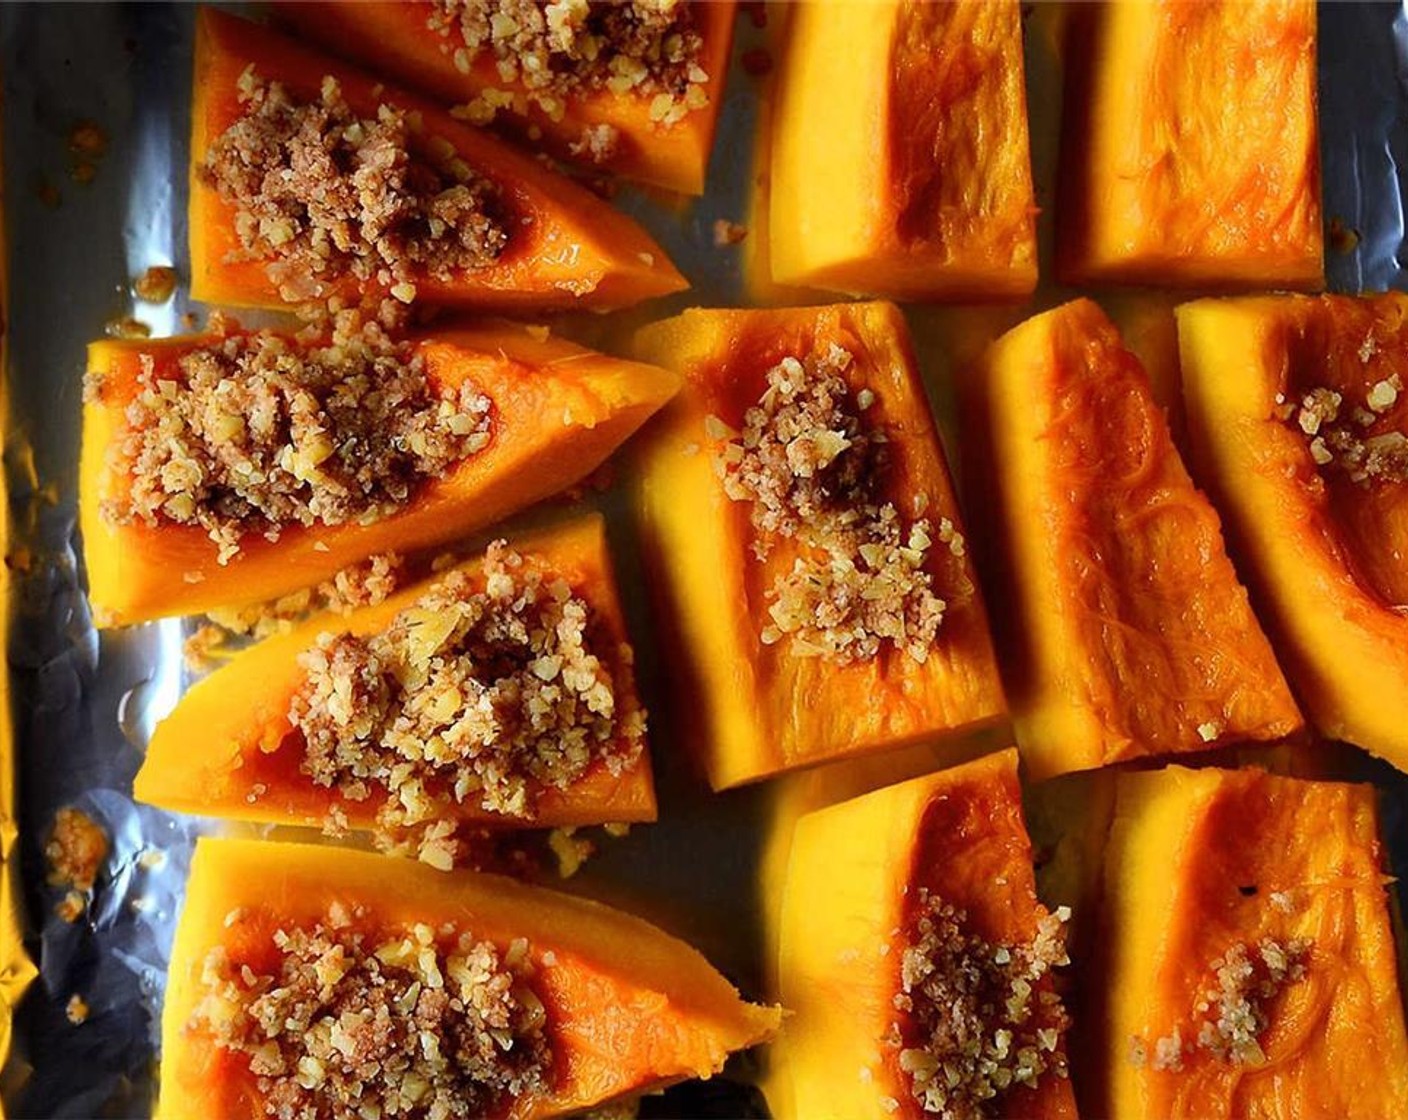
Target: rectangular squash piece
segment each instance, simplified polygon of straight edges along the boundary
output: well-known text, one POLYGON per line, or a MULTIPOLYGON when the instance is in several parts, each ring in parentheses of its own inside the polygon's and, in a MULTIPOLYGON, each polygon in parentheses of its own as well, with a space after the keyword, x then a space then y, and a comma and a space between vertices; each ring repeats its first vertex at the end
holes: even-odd
POLYGON ((1216 744, 1282 738, 1301 727, 1300 715, 1224 548, 1218 515, 1191 481, 1170 438, 1167 420, 1153 399, 1147 374, 1098 306, 1080 299, 1033 318, 998 339, 975 374, 977 477, 991 518, 989 543, 997 587, 995 625, 1019 746, 1035 780, 1139 757, 1200 750, 1216 744))
POLYGON ((393 840, 410 840, 424 859, 446 865, 456 858, 455 830, 462 825, 562 826, 654 820, 656 807, 645 737, 645 713, 637 696, 629 646, 600 516, 595 515, 514 541, 346 616, 325 615, 254 645, 196 684, 157 726, 134 784, 134 797, 163 808, 214 817, 337 829, 378 830, 393 840), (337 706, 342 694, 352 697, 352 711, 337 706))
POLYGON ((1375 297, 1273 297, 1200 301, 1180 306, 1177 315, 1188 424, 1196 464, 1227 520, 1228 532, 1279 654, 1310 718, 1324 735, 1356 743, 1408 770, 1408 441, 1408 296, 1393 294, 1375 297))
MULTIPOLYGON (((287 336, 193 336, 154 341, 99 341, 90 347, 80 480, 80 515, 90 599, 97 625, 108 627, 268 600, 328 578, 348 565, 389 549, 410 552, 465 535, 564 489, 591 472, 675 392, 678 379, 664 370, 601 355, 554 337, 537 337, 520 327, 493 323, 423 336, 414 342, 410 364, 421 363, 431 392, 469 394, 487 441, 468 433, 465 454, 437 475, 413 479, 401 500, 335 519, 327 512, 272 528, 267 518, 239 517, 246 476, 251 496, 266 486, 260 472, 237 478, 239 464, 278 458, 282 492, 305 495, 295 484, 316 481, 331 468, 362 485, 375 430, 349 449, 344 463, 313 448, 318 430, 338 436, 332 401, 361 381, 349 375, 310 415, 299 411, 309 404, 296 390, 280 389, 264 418, 279 421, 266 436, 252 435, 239 405, 222 412, 215 389, 241 402, 252 378, 237 361, 211 375, 205 359, 227 345, 258 352, 271 339, 306 358, 309 351, 287 336), (198 415, 181 421, 174 455, 162 441, 147 461, 125 448, 135 433, 130 409, 144 398, 148 404, 142 430, 160 434, 184 403, 198 415), (232 464, 224 481, 209 476, 218 463, 232 464), (205 395, 182 392, 199 376, 205 395), (215 535, 199 518, 215 516, 215 535)), ((428 422, 435 441, 455 434, 436 415, 428 422)), ((355 428, 365 402, 341 414, 355 428)), ((388 407, 388 425, 401 415, 388 407)))
POLYGON ((1063 283, 1126 283, 1187 288, 1323 287, 1321 204, 1316 97, 1316 8, 1314 0, 1114 0, 1075 7, 1070 27, 1058 211, 1057 272, 1063 283))
POLYGON ((204 7, 197 16, 192 124, 189 218, 192 298, 223 305, 279 308, 291 303, 388 299, 477 309, 526 310, 574 306, 617 308, 688 287, 659 245, 638 224, 577 183, 426 99, 390 85, 256 24, 204 7))
POLYGON ((710 782, 718 790, 799 766, 910 743, 996 720, 1005 710, 986 622, 940 443, 916 370, 907 328, 897 307, 876 303, 771 311, 694 310, 639 333, 636 352, 680 371, 687 387, 648 441, 642 488, 645 536, 664 615, 675 630, 670 659, 710 782))
POLYGON ((1106 869, 1109 1007, 1104 1114, 1128 1120, 1163 1120, 1171 1115, 1226 1120, 1237 1117, 1327 1117, 1368 1120, 1408 1114, 1408 1053, 1372 787, 1278 777, 1256 770, 1174 769, 1120 776, 1106 869))
POLYGON ((378 855, 325 846, 203 839, 198 842, 173 948, 162 1022, 162 1073, 158 1117, 171 1120, 291 1115, 491 1116, 527 1120, 572 1115, 608 1100, 719 1072, 729 1053, 767 1039, 778 1028, 779 1010, 749 1004, 696 950, 639 919, 590 901, 487 874, 445 874, 378 855))
POLYGON ((1021 22, 1017 0, 959 0, 949 3, 841 0, 835 3, 796 5, 790 15, 772 119, 769 252, 773 280, 780 284, 904 299, 1021 297, 1033 291, 1037 277, 1036 212, 1029 155, 1021 22))
POLYGON ((1023 824, 1016 751, 1008 750, 949 770, 907 781, 804 816, 797 824, 783 895, 778 969, 782 1001, 791 1014, 771 1056, 783 1091, 769 1099, 779 1120, 885 1120, 889 1117, 993 1115, 1023 1120, 1073 1118, 1077 1114, 1066 1068, 1064 1033, 1069 1021, 1054 991, 1052 968, 1066 963, 1062 922, 1067 913, 1049 914, 1036 898, 1030 842, 1023 824))
POLYGON ((735 15, 733 0, 656 5, 610 0, 562 6, 534 17, 544 6, 434 4, 415 0, 312 1, 278 4, 277 17, 306 39, 450 104, 456 117, 528 140, 559 158, 687 194, 701 194, 725 84, 735 15), (484 28, 472 17, 481 11, 484 28))

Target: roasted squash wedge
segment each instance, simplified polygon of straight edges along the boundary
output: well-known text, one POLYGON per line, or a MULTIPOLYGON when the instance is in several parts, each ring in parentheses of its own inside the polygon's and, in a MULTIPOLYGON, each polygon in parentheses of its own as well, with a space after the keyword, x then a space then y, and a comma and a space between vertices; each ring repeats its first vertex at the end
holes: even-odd
POLYGON ((1139 361, 1124 348, 1117 330, 1095 303, 1081 299, 1026 321, 993 344, 974 380, 976 472, 991 519, 987 540, 997 581, 997 632, 1018 741, 1034 780, 1144 756, 1204 749, 1214 744, 1280 738, 1302 726, 1300 715, 1224 549, 1218 515, 1188 477, 1139 361))
MULTIPOLYGON (((774 1113, 782 1120, 858 1120, 945 1114, 942 1106, 925 1113, 921 1097, 967 1116, 959 1104, 983 1100, 982 1113, 1014 1118, 1076 1116, 1062 1037, 1064 1016, 1043 998, 1053 995, 1050 967, 1041 967, 1021 1010, 1014 1012, 1009 1039, 1011 1062, 995 1056, 989 1043, 1006 1029, 991 1014, 987 1020, 954 987, 954 1001, 943 1009, 964 1041, 976 1044, 995 1067, 1014 1064, 1025 1034, 1044 1030, 1040 1072, 988 1098, 957 1055, 915 1035, 924 1019, 923 1001, 932 995, 915 982, 929 971, 942 984, 944 970, 998 971, 990 957, 1004 958, 1014 977, 1024 970, 1023 948, 1045 935, 1060 960, 1059 918, 1048 914, 1036 898, 1030 845, 1023 825, 1015 750, 877 791, 801 818, 796 830, 783 901, 779 972, 784 1003, 791 1013, 774 1055, 792 1084, 788 1107, 774 1113), (926 921, 965 943, 938 953, 923 943, 926 921), (935 900, 947 908, 947 919, 932 914, 935 900), (985 943, 990 959, 977 960, 978 942, 985 943)), ((975 1002, 994 997, 1002 978, 984 975, 991 984, 969 994, 975 1002)))
MULTIPOLYGON (((346 634, 362 637, 383 634, 406 610, 415 610, 431 583, 402 590, 376 606, 359 609, 344 617, 324 616, 255 645, 195 685, 156 728, 134 785, 134 797, 159 807, 210 816, 319 827, 327 824, 334 810, 349 828, 373 828, 388 796, 385 786, 374 782, 375 794, 349 800, 338 785, 315 782, 304 769, 306 749, 302 731, 290 718, 292 703, 309 677, 299 659, 318 646, 320 634, 346 634)), ((612 692, 614 739, 592 747, 600 756, 578 777, 562 787, 529 778, 529 795, 519 812, 490 807, 473 792, 453 798, 437 786, 428 792, 445 800, 433 817, 463 824, 553 826, 653 820, 655 803, 649 758, 639 734, 626 735, 625 728, 642 717, 631 666, 632 658, 599 514, 513 541, 513 552, 541 569, 543 580, 559 581, 591 611, 584 643, 590 655, 601 659, 612 692), (607 755, 622 757, 621 766, 607 765, 607 755)), ((466 591, 482 593, 487 579, 481 559, 457 568, 470 577, 466 591)), ((507 677, 511 666, 499 665, 493 673, 507 677)), ((444 573, 431 582, 443 586, 444 573)))
POLYGON ((110 451, 125 429, 125 409, 137 393, 144 360, 151 360, 159 377, 180 383, 179 358, 211 341, 205 336, 146 342, 100 341, 90 347, 89 362, 97 387, 85 404, 80 489, 80 515, 90 599, 99 626, 115 626, 225 606, 258 603, 319 581, 362 558, 391 549, 410 551, 459 537, 563 489, 587 475, 676 391, 678 380, 666 371, 599 355, 554 337, 538 338, 517 327, 487 325, 436 334, 417 343, 433 385, 457 385, 471 379, 491 401, 492 436, 488 445, 445 476, 430 482, 404 508, 376 522, 286 528, 276 543, 252 533, 228 564, 219 564, 217 546, 199 525, 112 523, 103 512, 106 502, 121 497, 132 483, 109 468, 110 451))
POLYGON ((1312 0, 1218 0, 1190 4, 1176 0, 1116 0, 1074 8, 1068 36, 1061 175, 1057 217, 1057 275, 1066 283, 1121 283, 1218 289, 1260 287, 1321 288, 1323 247, 1316 99, 1316 6, 1312 0))
MULTIPOLYGON (((426 100, 385 85, 341 63, 328 60, 260 26, 205 7, 197 18, 190 199, 191 297, 224 305, 281 307, 286 295, 268 273, 269 260, 248 258, 240 242, 234 209, 201 174, 207 154, 217 139, 246 114, 240 96, 242 77, 248 72, 262 80, 280 82, 292 97, 316 102, 325 76, 336 77, 349 108, 362 119, 374 119, 385 104, 419 116, 414 142, 428 151, 446 146, 494 189, 507 240, 499 257, 483 267, 454 270, 446 277, 421 268, 414 276, 414 298, 427 303, 483 308, 619 307, 688 287, 662 250, 637 224, 580 186, 426 100)), ((336 282, 309 284, 306 298, 338 297, 353 303, 367 293, 350 273, 336 282)))
POLYGON ((908 299, 1017 297, 1031 293, 1037 280, 1036 215, 1028 142, 1021 25, 1017 0, 965 0, 942 4, 891 0, 798 5, 791 14, 773 114, 768 236, 772 279, 780 284, 908 299))
POLYGON ((681 371, 688 386, 647 443, 642 489, 644 530, 664 616, 676 632, 670 662, 690 711, 697 713, 698 748, 712 785, 725 788, 802 765, 909 743, 997 720, 1005 710, 982 603, 964 545, 959 515, 902 316, 891 304, 860 304, 778 311, 691 311, 639 333, 636 352, 681 371), (897 536, 888 545, 866 543, 864 553, 827 536, 830 518, 855 516, 868 525, 890 516, 897 536), (893 577, 913 590, 880 637, 860 607, 872 601, 890 611, 885 583, 893 577), (769 517, 790 518, 789 503, 805 502, 810 480, 823 488, 793 535, 766 527, 769 517), (914 600, 943 601, 938 628, 919 643, 914 600), (820 392, 838 412, 827 421, 806 418, 820 392), (894 568, 895 543, 918 545, 894 568), (825 423, 847 424, 851 439, 825 432, 825 423), (872 459, 877 432, 885 441, 883 454, 872 459), (759 456, 774 456, 750 479, 759 456))
POLYGON ((1401 379, 1408 347, 1408 298, 1396 294, 1364 299, 1328 296, 1198 301, 1177 309, 1186 407, 1195 463, 1217 500, 1282 660, 1311 720, 1327 736, 1351 741, 1382 755, 1401 769, 1408 767, 1408 562, 1408 397, 1401 379))
MULTIPOLYGON (((365 949, 382 948, 381 973, 400 991, 413 968, 441 978, 424 984, 430 990, 475 990, 472 975, 444 962, 443 942, 464 934, 497 947, 501 966, 515 959, 532 992, 522 1002, 542 1005, 534 1033, 550 1058, 537 1085, 501 1094, 483 1114, 525 1120, 569 1114, 618 1097, 717 1072, 730 1052, 761 1042, 777 1030, 780 1011, 748 1004, 695 950, 639 919, 595 903, 490 875, 454 874, 333 847, 203 839, 197 846, 172 958, 162 1023, 163 1053, 159 1116, 225 1118, 262 1116, 269 1098, 249 1069, 250 1058, 222 1043, 240 1024, 217 1018, 222 1005, 211 1002, 213 974, 276 971, 308 929, 343 921, 345 934, 364 936, 365 949), (429 942, 414 940, 409 962, 396 951, 407 937, 424 932, 429 942)), ((318 1007, 335 1006, 343 984, 354 983, 365 960, 358 953, 319 973, 332 984, 321 992, 318 1007)), ((299 1065, 300 1082, 314 1084, 313 1096, 336 1091, 340 1066, 299 1065)), ((363 1091, 367 1100, 395 1074, 399 1054, 384 1069, 370 1068, 363 1091)), ((305 1047, 313 1051, 325 1025, 315 1020, 305 1047)), ((285 1033, 274 1040, 287 1050, 304 1048, 285 1033)), ((288 1092, 293 1076, 273 1074, 274 1084, 288 1092)), ((449 1025, 467 1020, 462 1008, 445 1019, 449 1025)))
POLYGON ((1109 1013, 1106 1052, 1108 1098, 1098 1113, 1136 1120, 1172 1117, 1308 1117, 1383 1118, 1408 1111, 1408 1053, 1372 787, 1281 778, 1253 769, 1237 771, 1173 769, 1121 776, 1106 865, 1109 1013))
POLYGON ((279 5, 278 18, 310 41, 453 105, 471 119, 489 119, 494 127, 541 145, 557 157, 685 194, 701 195, 724 89, 736 7, 732 0, 686 3, 689 24, 700 40, 695 62, 705 76, 698 83, 704 103, 668 125, 652 113, 656 93, 593 88, 536 98, 518 74, 506 82, 489 48, 471 58, 453 25, 445 34, 433 27, 436 6, 425 1, 343 3, 319 0, 279 5), (604 130, 608 143, 593 150, 592 138, 604 130))

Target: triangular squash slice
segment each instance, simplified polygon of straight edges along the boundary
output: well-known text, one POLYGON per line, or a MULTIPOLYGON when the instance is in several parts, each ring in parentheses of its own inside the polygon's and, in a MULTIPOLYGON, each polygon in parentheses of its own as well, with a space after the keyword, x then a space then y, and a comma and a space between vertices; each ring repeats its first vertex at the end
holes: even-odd
MULTIPOLYGON (((582 187, 472 126, 458 121, 432 102, 386 85, 345 64, 325 58, 258 25, 206 8, 197 21, 190 194, 191 295, 198 300, 237 306, 283 306, 290 293, 269 277, 267 259, 247 259, 237 230, 235 210, 206 179, 204 169, 211 146, 247 113, 240 86, 251 78, 282 84, 292 101, 317 103, 325 76, 336 78, 349 109, 361 120, 376 120, 381 106, 394 106, 420 121, 409 142, 413 155, 426 159, 434 151, 463 160, 497 194, 496 211, 507 239, 499 256, 490 263, 437 276, 419 270, 410 291, 398 296, 436 304, 505 309, 573 306, 618 307, 688 287, 660 247, 636 223, 582 187)), ((306 298, 359 297, 362 284, 351 274, 308 289, 306 298)))
POLYGON ((220 549, 200 525, 113 521, 106 508, 129 492, 133 479, 113 465, 113 453, 126 434, 126 409, 140 391, 144 361, 151 363, 157 377, 181 384, 180 360, 192 350, 211 345, 211 337, 187 337, 148 342, 100 341, 89 347, 91 389, 84 408, 80 514, 91 603, 99 626, 113 626, 264 601, 315 583, 364 558, 388 550, 412 551, 465 535, 562 490, 589 474, 677 390, 677 378, 658 368, 608 357, 553 337, 537 337, 518 327, 490 325, 431 334, 415 343, 432 385, 453 387, 470 380, 489 401, 491 424, 488 444, 415 492, 408 503, 378 521, 285 526, 275 542, 256 532, 246 533, 236 554, 221 564, 220 549))
MULTIPOLYGON (((305 1049, 315 1051, 328 1013, 365 971, 378 971, 396 994, 410 989, 417 975, 436 977, 421 986, 457 997, 469 992, 476 1008, 511 1002, 476 979, 514 977, 511 998, 519 1007, 541 1005, 542 1019, 527 1025, 515 1016, 511 1042, 538 1048, 537 1077, 524 1073, 518 1083, 531 1087, 492 1094, 473 1114, 522 1120, 568 1115, 615 1098, 718 1072, 730 1052, 763 1041, 777 1030, 781 1011, 749 1004, 695 949, 637 918, 601 905, 490 874, 441 874, 428 867, 334 847, 204 839, 198 842, 173 950, 162 1024, 162 1086, 157 1115, 168 1119, 262 1115, 273 1089, 329 1106, 334 1095, 370 1102, 388 1090, 427 1091, 398 1070, 379 1065, 349 1091, 341 1058, 304 1055, 305 1039, 280 1029, 260 1053, 269 1069, 276 1050, 287 1071, 261 1079, 250 1070, 251 1055, 237 1047, 249 1001, 239 989, 245 967, 258 983, 292 961, 303 938, 319 927, 341 943, 361 935, 361 948, 329 969, 338 954, 321 963, 325 987, 314 1003, 305 1049), (498 965, 473 975, 448 960, 462 936, 496 951, 498 965)), ((422 1040, 406 1057, 417 1075, 429 1064, 420 1054, 450 1052, 422 1040)), ((501 1033, 480 1072, 514 1054, 501 1033)), ((428 1088, 455 1086, 455 1075, 441 1073, 428 1088)), ((394 1033, 405 1025, 394 1013, 386 1023, 394 1033)), ((472 1078, 459 1078, 461 1090, 477 1088, 472 1078)), ((445 1021, 455 1024, 465 1017, 453 1010, 445 1021)))

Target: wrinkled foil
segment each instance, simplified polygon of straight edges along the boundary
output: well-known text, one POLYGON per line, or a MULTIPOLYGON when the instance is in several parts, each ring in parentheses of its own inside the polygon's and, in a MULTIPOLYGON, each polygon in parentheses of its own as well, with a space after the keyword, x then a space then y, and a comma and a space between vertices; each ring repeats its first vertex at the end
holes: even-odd
MULTIPOLYGON (((10 426, 6 442, 17 602, 12 642, 23 882, 31 952, 41 972, 18 1011, 11 1066, 1 1087, 9 1115, 38 1117, 148 1116, 153 1102, 157 1035, 165 967, 194 837, 216 826, 134 804, 129 789, 151 729, 190 682, 180 651, 192 623, 173 620, 102 635, 94 630, 85 597, 75 510, 84 346, 111 321, 136 313, 158 336, 180 332, 184 295, 161 307, 133 303, 129 284, 150 265, 171 264, 187 276, 185 218, 193 7, 181 5, 14 5, 0 6, 0 64, 3 68, 5 185, 11 273, 10 426), (58 807, 76 805, 104 825, 113 849, 85 918, 70 926, 53 915, 59 892, 45 884, 44 843, 58 807), (83 120, 97 123, 110 141, 90 184, 76 182, 69 134, 83 120), (70 1025, 63 1009, 75 993, 92 1009, 83 1025, 70 1025)), ((677 753, 623 496, 617 491, 600 499, 608 514, 652 727, 662 820, 611 844, 566 886, 636 910, 695 944, 752 996, 762 989, 755 875, 767 794, 757 788, 712 797, 677 753)), ((1404 287, 1404 169, 1408 160, 1408 16, 1399 4, 1332 4, 1320 8, 1320 126, 1326 214, 1342 231, 1326 254, 1329 287, 1348 292, 1404 287)), ((761 34, 740 14, 735 61, 715 149, 708 197, 685 206, 625 188, 616 202, 644 223, 696 284, 692 292, 619 318, 634 322, 693 304, 744 303, 738 251, 713 245, 713 222, 746 217, 759 86, 736 62, 761 34)), ((1046 37, 1053 11, 1040 5, 1028 18, 1029 83, 1039 194, 1047 199, 1060 81, 1046 37)), ((646 1105, 644 1115, 760 1116, 757 1096, 726 1082, 676 1091, 646 1105)), ((1362 770, 1385 790, 1385 823, 1395 870, 1408 869, 1405 780, 1384 766, 1365 761, 1362 770)), ((922 366, 940 361, 925 354, 924 312, 914 312, 922 366)), ((585 318, 575 329, 586 338, 603 333, 602 325, 585 318)))

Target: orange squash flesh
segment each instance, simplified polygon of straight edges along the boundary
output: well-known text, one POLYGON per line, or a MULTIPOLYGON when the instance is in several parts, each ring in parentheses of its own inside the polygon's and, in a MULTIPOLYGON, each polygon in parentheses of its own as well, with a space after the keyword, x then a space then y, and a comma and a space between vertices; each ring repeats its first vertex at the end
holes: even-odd
MULTIPOLYGON (((1358 485, 1343 470, 1318 468, 1307 436, 1292 413, 1316 387, 1340 392, 1344 417, 1364 405, 1373 386, 1403 370, 1408 346, 1408 298, 1394 294, 1364 299, 1331 296, 1206 300, 1183 305, 1177 310, 1188 423, 1196 464, 1217 499, 1281 657, 1309 716, 1323 734, 1358 744, 1408 769, 1408 569, 1408 484, 1384 480, 1358 485)), ((1370 427, 1349 426, 1368 440, 1408 434, 1408 394, 1403 393, 1370 427)))
POLYGON ((1027 321, 994 343, 977 374, 975 439, 985 507, 992 515, 988 542, 998 586, 998 637, 1018 741, 1034 780, 1144 756, 1197 750, 1224 743, 1280 738, 1302 726, 1299 713, 1224 549, 1218 516, 1185 471, 1140 363, 1122 344, 1117 330, 1096 305, 1081 299, 1027 321))
MULTIPOLYGON (((538 143, 560 159, 580 161, 586 166, 689 195, 703 194, 709 156, 723 96, 734 23, 735 4, 729 0, 690 3, 702 45, 698 62, 709 78, 703 85, 709 103, 671 126, 663 127, 650 119, 651 96, 600 89, 579 92, 565 97, 560 119, 555 120, 535 104, 503 109, 493 124, 520 138, 535 129, 538 143), (620 134, 615 148, 600 164, 572 150, 586 129, 606 125, 620 134)), ((278 5, 278 18, 309 41, 452 105, 468 104, 489 88, 521 96, 525 88, 520 81, 505 83, 496 68, 492 51, 483 50, 463 73, 454 62, 455 36, 442 36, 426 23, 434 5, 420 0, 374 0, 356 3, 315 0, 278 5)))
MULTIPOLYGON (((663 251, 636 223, 576 184, 480 130, 460 122, 432 102, 377 81, 344 64, 328 60, 257 25, 205 7, 197 17, 190 198, 191 297, 202 301, 235 306, 282 307, 285 303, 265 272, 267 261, 231 259, 242 252, 234 222, 234 211, 199 174, 209 147, 244 114, 237 95, 240 76, 252 65, 260 78, 279 81, 297 98, 316 101, 324 75, 336 76, 348 105, 362 118, 375 118, 379 105, 390 104, 422 116, 424 145, 437 137, 451 144, 459 156, 498 188, 509 229, 509 243, 495 263, 479 270, 464 270, 444 280, 425 274, 414 279, 418 299, 426 303, 509 310, 566 307, 612 308, 681 290, 688 286, 663 251)), ((334 293, 354 302, 362 294, 359 282, 349 276, 334 293)))
POLYGON ((1106 866, 1110 1012, 1105 1054, 1108 1098, 1101 1113, 1131 1120, 1171 1118, 1326 1117, 1367 1120, 1408 1114, 1408 1054, 1372 787, 1281 778, 1254 769, 1237 771, 1172 769, 1120 777, 1106 866), (1234 1065, 1194 1045, 1203 1026, 1195 1007, 1208 987, 1217 988, 1214 963, 1239 941, 1254 947, 1266 940, 1311 939, 1304 975, 1261 1004, 1266 1026, 1259 1039, 1266 1063, 1234 1065), (1154 1068, 1155 1042, 1177 1029, 1183 1045, 1180 1069, 1154 1068), (1133 1039, 1143 1041, 1151 1058, 1141 1067, 1130 1059, 1133 1039))
MULTIPOLYGON (((783 896, 778 970, 783 1001, 791 1013, 772 1059, 787 1087, 772 1104, 778 1120, 884 1120, 888 1116, 919 1119, 925 1114, 911 1095, 897 1048, 883 1042, 894 1019, 903 947, 900 931, 921 886, 966 913, 970 931, 995 945, 1030 942, 1046 912, 1036 898, 1030 842, 1023 824, 1016 751, 1007 750, 952 769, 904 782, 804 816, 797 824, 783 896)), ((1070 1080, 1047 1073, 1033 1089, 1019 1086, 993 1103, 993 1114, 1026 1120, 1076 1117, 1070 1080)), ((1049 974, 1037 991, 1051 989, 1049 974)))
POLYGON ((964 0, 940 4, 900 1, 850 2, 798 5, 789 20, 773 116, 768 250, 773 280, 780 284, 908 299, 1016 297, 1031 293, 1037 280, 1036 213, 1029 153, 1019 6, 1016 0, 964 0))
POLYGON ((876 396, 866 421, 887 428, 891 455, 884 497, 909 512, 920 494, 928 499, 925 515, 936 527, 945 516, 961 529, 961 520, 902 316, 893 305, 875 303, 773 311, 694 311, 645 329, 637 337, 637 353, 681 371, 688 385, 647 442, 642 487, 644 531, 667 622, 678 631, 670 653, 674 674, 697 720, 698 747, 711 784, 719 790, 795 767, 899 745, 997 720, 1005 710, 983 608, 969 558, 935 546, 925 560, 936 592, 948 602, 935 647, 922 664, 887 645, 875 659, 847 664, 789 653, 790 641, 763 644, 761 632, 775 573, 790 570, 797 552, 794 542, 779 540, 766 561, 757 561, 748 504, 727 498, 713 464, 706 418, 712 415, 736 429, 762 393, 766 371, 786 356, 804 356, 838 343, 855 357, 846 375, 856 390, 868 386, 876 396))
POLYGON ((1125 283, 1218 289, 1260 287, 1318 288, 1323 286, 1321 203, 1316 110, 1316 6, 1313 0, 1115 0, 1076 7, 1068 36, 1067 86, 1058 221, 1057 271, 1063 283, 1125 283))
POLYGON ((748 1004, 694 949, 639 919, 599 904, 486 874, 441 874, 427 867, 335 847, 204 839, 198 842, 173 951, 162 1024, 163 1066, 158 1116, 170 1120, 262 1117, 264 1109, 251 1076, 200 1031, 186 1028, 201 998, 200 972, 208 951, 222 945, 236 961, 268 953, 267 943, 278 926, 312 925, 325 917, 332 902, 367 910, 367 921, 393 927, 424 923, 436 928, 448 922, 501 946, 519 937, 528 939, 555 1059, 551 1096, 514 1102, 509 1120, 532 1120, 569 1114, 616 1097, 718 1072, 729 1053, 764 1040, 777 1030, 780 1011, 748 1004), (243 919, 227 927, 227 914, 243 909, 243 919))
POLYGON ((89 366, 101 379, 97 398, 85 403, 80 481, 80 513, 90 598, 98 626, 114 626, 268 600, 323 580, 349 564, 381 551, 425 548, 474 531, 562 490, 588 474, 674 393, 678 379, 663 370, 600 355, 556 338, 537 339, 517 327, 490 325, 438 333, 419 341, 432 385, 457 385, 471 378, 492 401, 492 436, 488 446, 442 477, 429 482, 407 507, 374 523, 286 528, 276 543, 248 533, 239 553, 222 567, 216 546, 201 528, 168 523, 114 525, 101 512, 104 502, 121 496, 130 482, 110 469, 107 457, 125 427, 124 410, 137 391, 143 356, 152 358, 158 376, 181 380, 178 358, 210 340, 198 337, 138 342, 100 341, 89 347, 89 366))
MULTIPOLYGON (((355 830, 373 827, 385 796, 350 802, 301 773, 302 739, 288 719, 289 705, 306 677, 297 660, 325 632, 370 635, 384 630, 400 611, 414 604, 428 589, 425 584, 400 591, 377 606, 360 609, 345 617, 324 616, 251 647, 189 690, 169 716, 157 725, 134 785, 135 798, 170 810, 268 823, 321 826, 335 807, 355 830)), ((626 631, 612 571, 601 516, 595 515, 511 543, 522 556, 539 561, 552 577, 564 579, 592 610, 591 645, 611 676, 619 719, 639 710, 626 631)), ((534 792, 532 812, 520 817, 491 812, 472 801, 454 806, 453 817, 463 824, 516 824, 542 827, 654 820, 656 809, 649 757, 644 749, 636 762, 616 775, 600 762, 565 790, 545 786, 534 792)), ((481 560, 460 566, 478 579, 481 560)))

